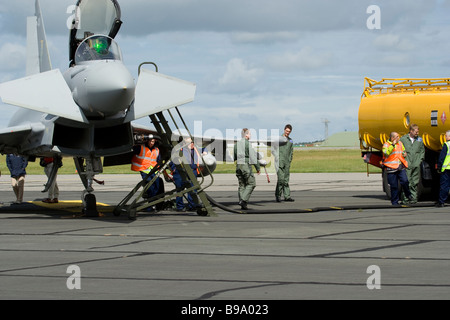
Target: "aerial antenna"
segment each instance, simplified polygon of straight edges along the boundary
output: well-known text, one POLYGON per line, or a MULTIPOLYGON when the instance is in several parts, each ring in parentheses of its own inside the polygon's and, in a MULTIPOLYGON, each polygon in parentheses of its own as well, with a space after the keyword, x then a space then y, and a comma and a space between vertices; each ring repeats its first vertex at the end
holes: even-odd
POLYGON ((329 120, 325 118, 326 119, 322 119, 323 124, 324 122, 325 128, 325 139, 323 140, 327 140, 328 138, 328 125, 330 122, 329 120))

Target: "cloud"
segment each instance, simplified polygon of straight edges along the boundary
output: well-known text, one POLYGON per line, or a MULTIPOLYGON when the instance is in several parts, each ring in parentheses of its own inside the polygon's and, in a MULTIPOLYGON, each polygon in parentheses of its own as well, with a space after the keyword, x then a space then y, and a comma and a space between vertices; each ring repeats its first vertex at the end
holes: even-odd
POLYGON ((402 67, 406 67, 414 65, 414 59, 411 55, 407 54, 388 54, 383 57, 381 57, 379 64, 381 66, 388 67, 386 66, 402 67))
MULTIPOLYGON (((367 16, 366 9, 374 1, 348 0, 335 1, 325 0, 290 0, 268 1, 242 0, 174 0, 170 1, 156 0, 119 0, 124 24, 122 28, 127 34, 140 35, 171 31, 204 31, 227 32, 267 33, 288 32, 316 32, 344 30, 365 28, 367 16)), ((436 4, 423 0, 397 0, 393 2, 384 2, 380 4, 382 19, 382 28, 413 28, 417 29, 421 24, 425 15, 435 8, 436 4)), ((34 14, 34 0, 14 0, 0 5, 1 25, 3 33, 16 33, 25 31, 24 21, 26 16, 34 14)), ((40 0, 47 28, 50 34, 67 34, 66 23, 71 14, 66 12, 68 7, 75 4, 76 0, 40 0)))
POLYGON ((390 50, 409 51, 415 48, 414 42, 407 38, 396 34, 387 33, 389 34, 384 34, 379 36, 374 39, 373 43, 375 47, 382 50, 386 50, 386 49, 390 50))
POLYGON ((4 43, 0 48, 0 59, 3 63, 0 64, 0 72, 7 72, 14 71, 21 67, 25 66, 26 47, 22 45, 11 43, 4 43))
POLYGON ((285 71, 306 70, 311 70, 318 69, 331 64, 332 54, 328 52, 323 52, 319 53, 314 51, 311 47, 307 46, 296 52, 289 52, 279 55, 274 55, 268 58, 268 64, 272 69, 277 70, 285 71))
POLYGON ((355 0, 346 0, 344 3, 324 0, 313 1, 305 0, 258 1, 250 0, 191 0, 171 2, 169 6, 166 2, 159 1, 128 1, 121 4, 124 17, 131 11, 136 18, 130 24, 130 29, 142 33, 181 30, 204 31, 204 30, 220 32, 232 32, 243 31, 257 33, 286 31, 291 30, 319 30, 344 29, 352 26, 353 22, 348 16, 348 10, 356 10, 363 7, 355 0))
POLYGON ((282 31, 280 32, 260 32, 262 33, 254 32, 233 32, 231 35, 231 39, 234 43, 259 44, 265 44, 277 42, 291 42, 299 38, 299 34, 295 32, 282 31))
POLYGON ((241 59, 235 58, 228 62, 225 73, 218 81, 218 90, 222 92, 225 91, 231 93, 240 93, 245 92, 251 90, 254 85, 257 84, 264 72, 260 69, 251 67, 241 59))

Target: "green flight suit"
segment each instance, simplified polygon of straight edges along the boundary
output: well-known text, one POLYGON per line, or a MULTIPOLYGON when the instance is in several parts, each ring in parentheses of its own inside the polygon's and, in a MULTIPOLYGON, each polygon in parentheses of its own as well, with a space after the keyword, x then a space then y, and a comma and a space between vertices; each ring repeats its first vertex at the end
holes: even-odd
MULTIPOLYGON (((417 190, 420 178, 420 166, 425 157, 425 150, 422 138, 418 137, 412 142, 408 133, 407 135, 402 136, 400 140, 403 144, 406 152, 406 160, 408 163, 408 167, 406 171, 413 203, 418 202, 418 197, 417 190)), ((402 201, 404 202, 407 200, 403 192, 402 195, 402 201)))
POLYGON ((275 193, 276 198, 281 198, 283 195, 285 200, 291 198, 290 191, 289 182, 290 172, 290 168, 293 157, 293 142, 289 137, 286 144, 273 148, 272 151, 275 158, 275 164, 277 172, 277 183, 275 193))
POLYGON ((238 179, 239 185, 238 191, 239 201, 243 201, 248 202, 252 192, 256 186, 256 181, 252 169, 252 164, 259 173, 260 169, 260 166, 257 159, 257 155, 255 151, 251 146, 247 139, 243 138, 235 144, 234 149, 234 158, 236 161, 236 175, 238 179))

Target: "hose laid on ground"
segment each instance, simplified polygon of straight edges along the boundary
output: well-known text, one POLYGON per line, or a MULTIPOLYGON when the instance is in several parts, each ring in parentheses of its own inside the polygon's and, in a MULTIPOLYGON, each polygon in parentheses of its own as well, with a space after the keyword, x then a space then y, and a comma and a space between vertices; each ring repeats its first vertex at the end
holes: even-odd
POLYGON ((205 194, 209 202, 213 204, 214 206, 218 207, 223 210, 229 212, 239 214, 245 213, 245 212, 232 209, 216 201, 212 198, 205 192, 205 194))
POLYGON ((215 206, 225 211, 237 214, 282 214, 301 213, 305 213, 325 211, 332 211, 353 210, 376 209, 383 209, 406 208, 428 207, 432 207, 436 204, 434 202, 422 203, 418 203, 411 205, 399 205, 397 206, 389 204, 383 205, 358 205, 340 206, 320 207, 301 209, 283 209, 261 210, 238 210, 232 209, 227 206, 220 203, 216 201, 207 194, 206 195, 209 201, 215 206))

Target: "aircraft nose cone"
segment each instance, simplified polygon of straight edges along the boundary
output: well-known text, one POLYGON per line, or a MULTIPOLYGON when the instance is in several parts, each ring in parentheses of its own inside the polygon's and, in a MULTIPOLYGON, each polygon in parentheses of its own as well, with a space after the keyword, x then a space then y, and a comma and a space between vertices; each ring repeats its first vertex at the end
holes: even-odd
POLYGON ((107 116, 115 115, 119 112, 127 109, 134 99, 135 87, 134 79, 123 64, 115 62, 109 62, 100 66, 91 72, 87 78, 88 95, 89 107, 89 111, 93 113, 98 113, 107 116))

